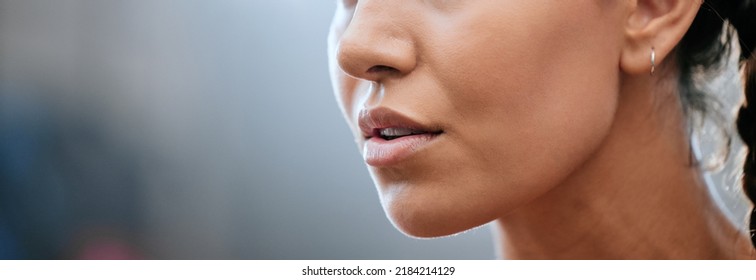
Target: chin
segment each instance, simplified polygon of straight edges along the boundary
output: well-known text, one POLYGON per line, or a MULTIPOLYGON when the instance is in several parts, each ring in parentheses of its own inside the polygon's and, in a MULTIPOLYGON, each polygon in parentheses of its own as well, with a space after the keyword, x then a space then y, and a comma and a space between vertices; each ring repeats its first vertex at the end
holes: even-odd
POLYGON ((443 222, 436 218, 430 218, 426 215, 414 213, 405 213, 408 211, 394 210, 387 210, 387 215, 395 228, 404 234, 410 237, 422 239, 436 238, 454 235, 463 232, 472 228, 473 227, 458 226, 452 221, 443 222))
POLYGON ((475 207, 467 208, 454 206, 451 200, 439 200, 432 197, 425 197, 420 194, 416 193, 390 196, 383 196, 383 207, 387 216, 396 229, 408 236, 422 239, 443 237, 458 234, 476 228, 494 220, 495 216, 485 216, 475 212, 475 207))

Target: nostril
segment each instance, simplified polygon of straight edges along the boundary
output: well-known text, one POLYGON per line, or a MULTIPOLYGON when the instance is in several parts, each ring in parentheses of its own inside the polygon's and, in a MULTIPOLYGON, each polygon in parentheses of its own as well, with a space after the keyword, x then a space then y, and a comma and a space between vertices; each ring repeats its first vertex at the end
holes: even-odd
POLYGON ((377 65, 372 67, 367 70, 367 73, 388 73, 399 72, 397 69, 389 66, 381 65, 377 65))

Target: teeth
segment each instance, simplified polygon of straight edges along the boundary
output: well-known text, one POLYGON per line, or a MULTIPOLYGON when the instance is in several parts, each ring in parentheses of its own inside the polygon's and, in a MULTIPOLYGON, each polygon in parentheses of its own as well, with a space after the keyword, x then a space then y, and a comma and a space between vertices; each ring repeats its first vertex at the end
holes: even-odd
POLYGON ((421 134, 426 132, 415 130, 407 128, 385 128, 380 130, 380 136, 386 138, 394 138, 406 136, 416 134, 421 134))
POLYGON ((384 128, 386 129, 381 129, 380 132, 381 136, 390 136, 388 137, 404 136, 412 134, 413 130, 406 128, 384 128))

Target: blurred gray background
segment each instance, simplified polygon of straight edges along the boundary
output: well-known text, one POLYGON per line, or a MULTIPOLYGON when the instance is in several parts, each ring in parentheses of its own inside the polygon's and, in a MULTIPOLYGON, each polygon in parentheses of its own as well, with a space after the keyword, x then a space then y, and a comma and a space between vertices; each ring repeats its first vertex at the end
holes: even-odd
POLYGON ((283 259, 492 259, 495 255, 488 227, 447 238, 422 241, 405 237, 391 226, 380 207, 378 196, 334 99, 327 72, 326 38, 335 2, 327 0, 0 0, 0 258, 283 259))

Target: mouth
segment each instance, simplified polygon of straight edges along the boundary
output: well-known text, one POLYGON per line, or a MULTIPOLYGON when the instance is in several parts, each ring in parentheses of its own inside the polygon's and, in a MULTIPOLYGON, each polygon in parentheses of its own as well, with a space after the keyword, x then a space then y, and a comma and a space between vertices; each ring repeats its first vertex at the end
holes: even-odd
POLYGON ((415 129, 411 128, 401 127, 391 127, 389 128, 378 128, 374 129, 372 135, 365 138, 369 139, 373 137, 378 137, 386 141, 390 141, 404 137, 419 135, 423 135, 428 134, 432 136, 440 134, 444 132, 440 130, 434 131, 428 131, 415 129))
POLYGON ((359 125, 365 140, 363 148, 363 156, 367 164, 378 167, 394 165, 406 159, 431 143, 440 135, 444 133, 443 129, 436 127, 422 124, 396 112, 386 108, 378 108, 371 110, 364 110, 360 112, 359 125))
POLYGON ((435 135, 443 133, 442 128, 422 124, 393 110, 383 107, 370 110, 364 110, 360 111, 358 122, 360 129, 365 140, 373 138, 380 138, 388 141, 409 136, 426 134, 435 135))

